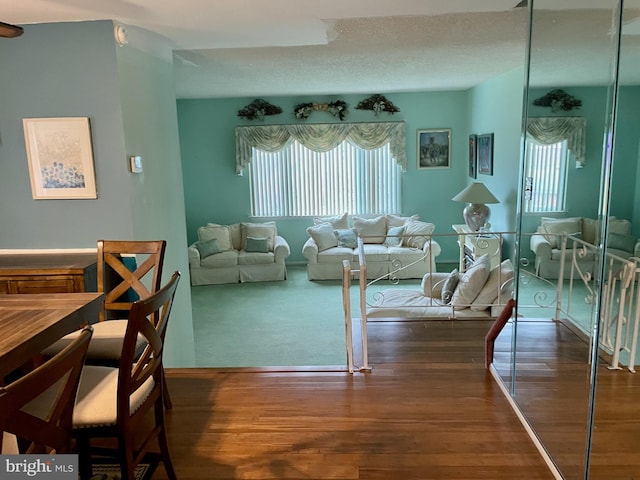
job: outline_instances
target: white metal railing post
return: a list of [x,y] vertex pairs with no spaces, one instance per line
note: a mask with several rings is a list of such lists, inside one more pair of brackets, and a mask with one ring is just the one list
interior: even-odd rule
[[[619,363],[620,353],[623,349],[623,342],[622,335],[623,329],[626,323],[625,311],[626,307],[627,292],[632,281],[635,276],[635,265],[627,261],[622,266],[620,272],[620,282],[612,282],[612,289],[614,289],[616,283],[620,283],[620,292],[617,315],[616,334],[613,349],[613,355],[610,369],[620,369]],[[628,346],[629,334],[629,329],[627,323],[627,330],[624,343]],[[610,270],[613,270],[613,257],[609,266]],[[610,294],[612,299],[615,292],[612,290]]]
[[563,233],[562,237],[561,250],[558,280],[556,295],[556,310],[554,320],[559,321],[560,319],[562,303],[563,285],[564,278],[565,260],[567,241],[567,235]]
[[[630,298],[636,298],[634,303],[632,299],[634,317],[634,321],[632,337],[632,342],[630,352],[630,359],[628,367],[629,371],[636,374],[635,367],[635,358],[637,350],[637,346],[640,323],[640,288],[637,288],[638,274],[639,270],[637,264],[638,259],[634,259],[634,275],[631,284],[632,288],[635,288],[635,297],[631,294]],[[632,310],[630,308],[630,314]],[[628,317],[631,318],[631,315]]]
[[[613,352],[610,369],[620,369],[619,362],[622,340],[622,330],[624,323],[624,308],[626,291],[621,285],[620,296],[618,302],[618,307],[616,323],[616,332],[613,347]],[[615,285],[619,282],[613,281],[609,288],[610,288],[609,298],[613,305],[615,290]]]
[[368,371],[371,370],[368,361],[368,345],[367,322],[367,311],[366,296],[367,280],[366,261],[364,253],[364,244],[362,238],[358,237],[359,272],[360,309],[361,313],[360,317],[361,327],[362,352],[363,360],[363,364],[360,368],[360,370]]
[[343,307],[345,318],[345,336],[346,344],[347,364],[349,373],[354,373],[353,348],[352,321],[351,308],[351,298],[350,294],[351,286],[351,275],[352,275],[350,262],[347,260],[343,260],[342,296],[343,298]]

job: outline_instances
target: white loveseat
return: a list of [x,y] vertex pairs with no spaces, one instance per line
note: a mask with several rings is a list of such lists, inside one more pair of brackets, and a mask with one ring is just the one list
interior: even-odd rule
[[436,272],[435,259],[441,252],[440,246],[432,237],[434,224],[418,221],[417,216],[405,217],[394,215],[384,215],[367,218],[358,216],[349,217],[346,213],[338,216],[314,218],[314,225],[306,229],[310,237],[303,246],[302,254],[307,260],[307,273],[309,280],[338,280],[342,278],[343,260],[348,260],[354,269],[359,268],[357,237],[362,237],[368,279],[374,279],[393,272],[397,278],[421,278],[426,272]]
[[[596,245],[600,243],[599,221],[585,217],[556,218],[542,217],[540,225],[530,239],[530,249],[535,255],[535,271],[538,276],[548,279],[555,279],[559,277],[560,263],[562,256],[562,234],[568,234],[592,245]],[[640,244],[635,237],[631,235],[631,225],[629,221],[610,217],[608,231],[607,252],[627,260],[630,256],[640,257]],[[595,262],[595,249],[591,249],[575,259],[581,271],[592,273]],[[573,242],[569,239],[565,256],[565,262],[569,260]],[[571,270],[567,264],[564,271],[564,277],[567,278],[571,274]],[[577,242],[577,247],[581,246]]]
[[487,254],[480,256],[464,273],[459,273],[457,269],[449,273],[435,273],[427,274],[423,277],[420,289],[411,289],[389,288],[374,293],[370,292],[367,296],[374,299],[372,303],[367,302],[367,318],[378,319],[384,318],[443,319],[477,319],[497,317],[511,297],[514,271],[511,260],[505,260],[499,265],[490,270],[490,260]]
[[209,224],[198,229],[198,241],[188,247],[188,253],[191,281],[191,285],[197,285],[285,280],[286,276],[285,260],[290,254],[290,248],[285,239],[278,235],[275,221],[265,223],[241,223],[230,225]]

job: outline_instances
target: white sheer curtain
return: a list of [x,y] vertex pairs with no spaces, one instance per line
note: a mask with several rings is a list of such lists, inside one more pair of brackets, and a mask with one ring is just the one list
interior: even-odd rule
[[279,151],[295,140],[310,149],[319,152],[325,152],[335,148],[346,139],[364,149],[375,149],[389,143],[391,154],[403,171],[407,171],[406,146],[406,126],[404,122],[382,122],[376,123],[316,124],[275,125],[267,126],[244,126],[236,128],[236,174],[241,175],[252,159],[252,148],[258,149],[269,152]]
[[530,118],[527,123],[527,134],[540,143],[546,145],[554,144],[566,140],[568,149],[574,156],[576,161],[579,165],[583,166],[585,162],[586,126],[586,119],[583,117],[541,117],[539,118]]

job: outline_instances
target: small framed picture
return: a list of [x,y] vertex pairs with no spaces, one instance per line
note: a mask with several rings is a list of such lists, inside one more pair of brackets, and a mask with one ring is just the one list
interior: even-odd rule
[[468,143],[469,151],[469,176],[474,179],[478,178],[477,177],[477,134],[470,134]]
[[418,169],[444,168],[450,168],[451,129],[432,129],[430,130],[417,130],[417,165]]
[[70,117],[68,118],[27,118],[23,120],[26,149],[33,199],[93,199],[97,198],[89,121],[89,117]]
[[478,173],[488,175],[493,175],[493,147],[494,133],[488,134],[478,135],[477,140],[477,167]]

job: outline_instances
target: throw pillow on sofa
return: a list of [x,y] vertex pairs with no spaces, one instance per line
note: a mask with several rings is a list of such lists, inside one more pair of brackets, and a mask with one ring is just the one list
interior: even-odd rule
[[268,251],[273,251],[275,244],[275,238],[277,234],[277,231],[275,222],[266,222],[264,223],[241,223],[241,241],[242,249],[246,250],[247,242],[247,237],[260,238],[268,238]]
[[631,253],[633,253],[635,249],[636,240],[633,236],[627,235],[611,232],[608,238],[607,247],[610,248],[620,250]]
[[232,241],[229,227],[221,225],[210,225],[199,227],[197,233],[200,241],[207,241],[215,238],[221,251],[232,250]]
[[402,245],[403,240],[404,226],[394,227],[388,228],[387,232],[387,236],[383,244],[386,246],[394,246],[398,247]]
[[419,220],[419,215],[415,214],[411,216],[401,216],[390,214],[385,215],[387,224],[387,228],[403,226],[409,221],[415,220]]
[[610,233],[614,233],[622,235],[629,235],[631,230],[631,223],[627,220],[622,219],[618,219],[612,215],[609,219],[608,230]]
[[[229,230],[231,238],[231,249],[236,250],[242,250],[241,226],[239,222],[234,224],[226,225]],[[208,223],[208,226],[226,226],[220,224],[214,223]]]
[[315,242],[319,252],[338,246],[338,239],[334,231],[333,226],[329,223],[325,222],[308,228],[306,230],[309,235],[313,240]]
[[346,212],[343,214],[334,216],[324,217],[316,217],[312,220],[314,220],[314,225],[318,225],[323,223],[327,223],[331,224],[334,230],[341,229],[349,229],[348,216]]
[[542,225],[541,224],[542,233],[550,244],[552,248],[558,248],[559,245],[558,240],[558,236],[564,234],[582,234],[582,220],[580,217],[562,218],[554,218],[542,217],[541,221]]
[[199,241],[194,244],[199,253],[201,260],[209,256],[216,254],[223,252],[222,251],[219,246],[218,240],[215,238],[211,238],[213,239],[203,241]]
[[[601,225],[599,220],[585,217],[582,220],[582,238],[584,241],[594,245],[598,245],[600,241],[600,235]],[[631,225],[629,221],[624,219],[618,219],[614,216],[609,217],[608,229],[609,233],[613,233],[621,235],[630,235],[631,231]]]
[[460,279],[458,285],[455,290],[451,302],[454,307],[457,310],[469,307],[477,296],[486,282],[490,273],[490,259],[488,254],[484,254],[475,260],[471,266],[466,271],[460,275]]
[[265,237],[257,238],[248,236],[246,240],[246,245],[245,252],[269,253],[269,239]]
[[354,229],[338,229],[333,231],[337,238],[338,246],[340,247],[353,248],[357,248],[357,237],[356,233]]
[[582,239],[586,242],[595,245],[599,243],[600,231],[600,226],[598,220],[584,217],[582,219]]
[[460,277],[458,269],[454,269],[448,276],[444,283],[442,290],[441,297],[442,303],[448,304],[452,301],[453,294],[460,281]]
[[475,311],[480,311],[485,310],[492,304],[496,302],[499,296],[501,300],[504,304],[509,297],[512,283],[510,281],[514,275],[513,265],[510,259],[506,259],[501,263],[499,267],[495,267],[490,273],[485,284],[471,304],[471,309]]
[[427,241],[428,241],[435,228],[435,225],[431,223],[415,220],[410,220],[405,224],[404,233],[405,237],[404,238],[403,244],[408,247],[422,249]]
[[353,218],[353,226],[359,236],[363,238],[363,243],[368,244],[382,244],[386,237],[387,231],[386,220],[384,216],[380,216],[372,218],[366,218],[355,216]]

